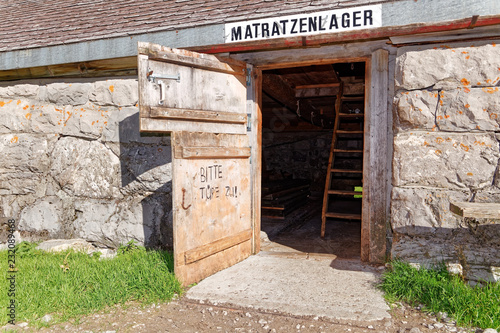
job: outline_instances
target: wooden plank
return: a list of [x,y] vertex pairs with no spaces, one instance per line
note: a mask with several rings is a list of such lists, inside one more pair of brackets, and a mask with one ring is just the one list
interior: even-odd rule
[[450,211],[460,216],[470,218],[479,218],[496,219],[500,219],[500,203],[488,203],[466,202],[456,202],[454,203],[450,203]]
[[245,76],[246,63],[232,59],[225,59],[222,61],[216,57],[216,56],[204,53],[198,53],[182,49],[175,49],[151,43],[143,42],[138,42],[138,53],[146,55],[151,60],[153,60],[175,64],[187,65],[193,68],[205,69],[234,75]]
[[231,148],[223,147],[175,147],[174,152],[175,158],[184,159],[211,159],[244,158],[248,158],[251,156],[251,152],[250,147]]
[[331,169],[331,172],[342,173],[357,173],[362,174],[363,172],[363,170],[359,170],[345,169]]
[[345,195],[349,195],[347,196],[354,195],[361,195],[362,193],[363,192],[356,191],[338,190],[328,190],[328,194]]
[[250,229],[239,233],[217,240],[213,242],[185,252],[185,264],[189,264],[205,258],[227,249],[233,247],[246,241],[251,239],[252,234],[252,230]]
[[363,150],[347,149],[334,149],[334,152],[341,153],[363,153]]
[[203,110],[181,109],[176,109],[161,107],[150,107],[150,117],[155,118],[175,119],[179,120],[192,121],[196,121],[213,122],[222,123],[247,124],[247,115],[245,114],[230,112],[208,111]]
[[337,130],[337,134],[361,134],[365,133],[363,131],[353,130]]
[[363,206],[362,241],[361,256],[363,260],[375,263],[383,263],[386,257],[386,238],[388,217],[387,212],[388,185],[389,181],[387,165],[387,160],[390,160],[388,139],[389,125],[388,116],[390,112],[388,108],[389,64],[389,56],[386,50],[381,49],[374,52],[366,70],[367,76],[365,110],[367,110],[365,117],[364,154],[363,165],[365,169],[363,176]]
[[[252,229],[251,213],[250,158],[206,158],[184,159],[177,158],[175,152],[184,147],[195,148],[217,147],[221,148],[249,148],[248,135],[181,132],[173,132],[171,136],[172,148],[172,201],[174,244],[174,272],[183,285],[190,285],[218,271],[228,267],[248,257],[252,252],[251,238],[231,247],[218,251],[209,250],[210,255],[204,257],[208,248],[219,250],[223,247],[220,240],[237,235]],[[186,253],[193,254],[186,263]]]
[[361,220],[361,214],[355,214],[343,213],[331,212],[327,212],[326,215],[327,217],[332,218],[348,219],[357,220]]
[[[213,133],[246,134],[246,115],[247,92],[245,68],[241,66],[235,71],[230,70],[236,62],[241,65],[241,62],[229,60],[230,64],[222,62],[213,55],[205,55],[183,50],[171,49],[148,43],[139,43],[138,66],[140,123],[140,130],[146,132],[160,132],[187,131]],[[180,80],[164,79],[159,76],[179,76]],[[152,74],[159,77],[150,80]],[[161,57],[162,61],[154,60]]]

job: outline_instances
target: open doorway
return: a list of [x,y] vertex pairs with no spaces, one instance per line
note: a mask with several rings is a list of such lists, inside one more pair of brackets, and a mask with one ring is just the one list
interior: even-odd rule
[[[262,242],[262,250],[275,253],[327,255],[338,258],[359,259],[361,251],[363,152],[366,63],[361,61],[336,63],[276,69],[263,71],[262,76],[262,211],[261,228],[270,240]],[[326,213],[324,238],[321,231],[322,216]],[[331,151],[332,140],[335,136],[335,151]],[[327,200],[325,200],[325,187],[327,191]],[[342,121],[337,115],[343,115]]]

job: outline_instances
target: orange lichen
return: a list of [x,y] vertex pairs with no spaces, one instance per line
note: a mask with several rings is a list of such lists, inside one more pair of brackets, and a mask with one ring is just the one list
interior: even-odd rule
[[469,57],[468,55],[464,58],[469,59],[470,59],[470,55]]
[[444,118],[442,116],[438,116],[436,117],[438,120],[442,120]]
[[492,88],[494,87],[489,87],[485,88],[482,88],[482,90],[490,94],[492,94],[496,92],[498,92],[498,87]]
[[438,137],[435,139],[436,143],[440,144],[440,143],[444,142],[444,139],[442,137]]
[[95,123],[95,121],[93,121],[92,124],[93,126]]
[[467,176],[473,176],[473,173],[469,172],[468,171]]
[[476,125],[476,129],[480,130],[480,126],[478,125]]
[[467,103],[466,105],[465,103],[465,108],[469,108],[470,106],[471,105]]
[[25,115],[26,119],[30,120],[32,115],[31,113],[28,113]]
[[441,106],[444,104],[443,100],[441,100],[439,101]]
[[465,151],[469,151],[470,147],[469,149],[469,146],[465,145],[462,143],[461,142],[460,147]]
[[436,149],[435,154],[439,156],[440,155],[442,154],[441,150],[437,150]]
[[496,47],[496,43],[494,43],[490,44],[494,47]]
[[465,78],[463,78],[460,82],[465,86],[470,85],[470,81],[469,81]]
[[114,92],[114,87],[115,86],[111,85],[109,87],[110,92]]
[[22,108],[25,110],[29,108],[29,105],[27,105]]
[[462,111],[458,111],[459,114],[463,114],[463,112]]
[[17,105],[21,104],[21,100],[18,100],[17,103]]
[[498,117],[496,113],[491,113],[490,115],[490,119],[497,119],[497,117]]
[[471,92],[470,91],[470,89],[468,88],[464,88],[464,92],[467,93]]
[[18,142],[18,138],[19,137],[15,136],[9,141],[12,143],[17,143]]
[[430,144],[426,141],[424,141],[423,146],[427,146]]
[[450,118],[450,115],[446,115],[444,116],[446,119]]

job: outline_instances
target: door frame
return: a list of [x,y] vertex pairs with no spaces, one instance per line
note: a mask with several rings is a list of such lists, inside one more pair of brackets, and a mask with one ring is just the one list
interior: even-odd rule
[[[249,90],[249,98],[252,102],[250,142],[252,151],[251,171],[252,175],[252,219],[253,233],[252,252],[256,255],[260,250],[261,211],[262,142],[262,71],[271,69],[297,67],[312,65],[352,62],[365,62],[365,112],[364,135],[363,174],[362,220],[361,239],[361,261],[375,263],[383,263],[386,258],[386,229],[389,221],[387,197],[388,185],[390,173],[387,166],[390,155],[390,150],[388,146],[389,114],[388,99],[389,81],[388,72],[389,52],[381,47],[366,55],[358,57],[342,55],[335,59],[335,53],[329,55],[327,61],[323,58],[280,62],[259,63],[254,65],[252,86]],[[257,55],[250,58],[259,59]],[[251,60],[244,59],[250,63]]]

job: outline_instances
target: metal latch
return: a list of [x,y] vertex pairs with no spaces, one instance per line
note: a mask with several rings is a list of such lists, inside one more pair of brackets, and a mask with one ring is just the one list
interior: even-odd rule
[[148,70],[147,77],[150,82],[159,84],[160,86],[160,100],[158,103],[161,105],[163,105],[166,98],[166,89],[164,80],[175,80],[180,83],[180,74],[175,75],[153,74],[153,70]]

